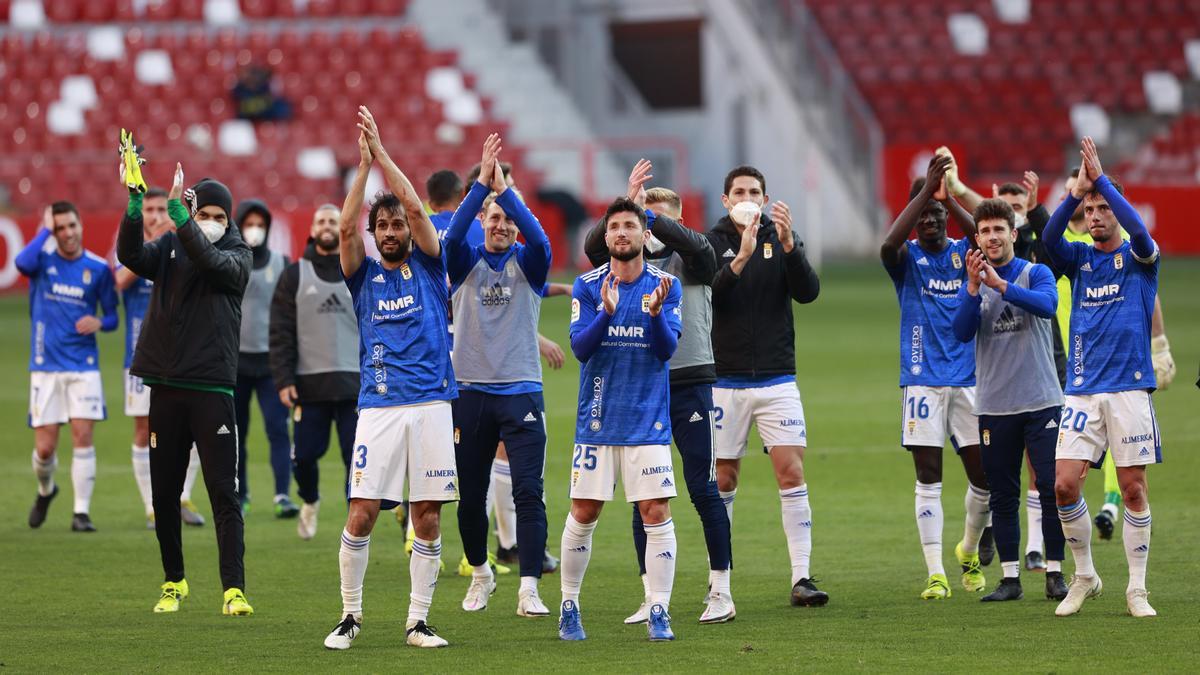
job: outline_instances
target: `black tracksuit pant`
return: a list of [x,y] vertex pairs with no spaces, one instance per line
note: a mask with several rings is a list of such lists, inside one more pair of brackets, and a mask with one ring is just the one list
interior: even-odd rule
[[185,578],[181,535],[180,500],[193,442],[197,447],[206,487],[212,507],[218,546],[220,574],[224,588],[244,588],[244,526],[237,481],[238,465],[238,431],[236,426],[233,397],[222,393],[193,390],[161,385],[152,385],[149,416],[150,438],[150,465],[156,532],[166,580],[176,582]]

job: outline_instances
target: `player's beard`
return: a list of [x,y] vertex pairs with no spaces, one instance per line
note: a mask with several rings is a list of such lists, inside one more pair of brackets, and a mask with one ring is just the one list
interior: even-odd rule
[[635,248],[631,247],[628,251],[621,251],[615,250],[611,251],[611,256],[622,262],[629,262],[641,256],[642,252],[641,248]]
[[394,251],[389,252],[384,249],[383,245],[384,241],[377,241],[376,244],[382,259],[388,262],[400,262],[407,258],[409,254],[411,246],[411,239],[404,240],[394,239],[398,246]]
[[340,235],[336,232],[324,232],[316,237],[315,242],[317,248],[323,251],[330,252],[335,251],[338,247],[340,243]]

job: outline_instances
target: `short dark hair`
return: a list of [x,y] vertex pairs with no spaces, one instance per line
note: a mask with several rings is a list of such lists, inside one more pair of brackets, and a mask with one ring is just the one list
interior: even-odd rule
[[647,218],[644,210],[633,201],[626,197],[617,197],[607,208],[604,217],[604,223],[606,228],[611,216],[618,213],[629,212],[636,214],[640,224],[643,229],[647,226]]
[[915,178],[911,185],[908,199],[911,201],[913,199],[923,190],[927,180],[926,176]]
[[[459,190],[469,189],[469,186],[478,180],[481,172],[481,163],[476,163],[468,172],[465,184]],[[503,176],[507,179],[511,173],[512,167],[511,163],[502,161],[500,164]]]
[[724,179],[723,194],[728,195],[735,178],[745,176],[751,177],[757,179],[764,193],[766,192],[765,178],[761,172],[753,166],[745,165],[740,165],[731,170]]
[[464,187],[463,181],[456,172],[448,169],[442,169],[431,174],[428,178],[425,185],[428,199],[431,204],[445,204],[452,203],[461,197]]
[[1079,167],[1074,167],[1069,173],[1069,177],[1072,178],[1078,178],[1079,172]]
[[991,198],[980,201],[973,214],[973,218],[977,224],[984,220],[997,219],[1004,220],[1007,224],[1010,230],[1015,227],[1015,214],[1010,204],[1005,200],[998,198]]
[[380,212],[384,210],[404,216],[404,210],[399,199],[395,194],[385,191],[381,191],[375,196],[370,205],[367,231],[374,233]]
[[1007,182],[999,186],[998,191],[998,195],[1019,195],[1024,196],[1028,194],[1027,190],[1022,185],[1011,182]]
[[57,201],[51,204],[51,211],[52,215],[56,215],[68,213],[73,213],[78,220],[80,218],[79,213],[75,205],[71,202],[63,200],[64,201]]
[[150,187],[144,195],[144,199],[157,198],[165,198],[169,197],[168,191],[160,187]]
[[[1124,195],[1124,188],[1122,183],[1116,178],[1112,176],[1107,176],[1110,182],[1120,195]],[[1085,196],[1093,196],[1099,194],[1098,190],[1094,187]]]

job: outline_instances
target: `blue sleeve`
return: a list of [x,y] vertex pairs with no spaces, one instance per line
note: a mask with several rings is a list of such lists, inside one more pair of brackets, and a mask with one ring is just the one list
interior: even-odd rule
[[545,282],[542,286],[540,292],[540,296],[543,298],[549,297],[550,291],[550,286],[549,282]]
[[[894,266],[884,262],[883,265],[889,276],[896,285],[902,284],[907,272],[908,259],[912,252],[907,252],[907,255],[898,256],[899,262]],[[907,240],[902,246],[901,251],[906,250],[908,246]]]
[[517,252],[517,260],[531,286],[538,287],[544,284],[550,268],[551,260],[551,248],[549,240],[539,222],[514,189],[508,188],[496,198],[496,203],[500,205],[508,216],[513,219],[525,241],[525,246]]
[[1095,183],[1097,189],[1106,200],[1118,221],[1130,236],[1130,243],[1135,257],[1141,261],[1151,261],[1157,248],[1138,212],[1116,188],[1106,175],[1102,175]]
[[572,297],[572,320],[569,331],[572,351],[580,362],[586,362],[597,350],[606,333],[611,317],[606,311],[595,309],[595,302],[591,295],[590,288],[578,277],[575,282]]
[[[346,277],[343,270],[343,277],[348,288],[352,295],[356,298],[361,290],[364,281],[367,275],[369,264],[371,259],[365,256],[362,262],[354,273],[348,277]],[[341,270],[340,263],[339,270]]]
[[40,257],[45,243],[51,234],[50,230],[43,227],[17,255],[14,260],[15,265],[20,273],[28,277],[34,277],[40,269]]
[[1045,265],[1035,264],[1030,271],[1030,288],[1024,288],[1012,283],[1008,285],[1003,297],[1009,302],[1041,318],[1055,318],[1058,299],[1057,286],[1052,273]]
[[681,329],[680,305],[681,299],[680,284],[676,279],[673,283],[661,310],[658,315],[650,317],[649,336],[651,351],[662,361],[668,361],[676,350]]
[[115,280],[111,269],[105,267],[101,274],[99,289],[99,299],[103,314],[101,322],[101,331],[110,332],[118,328],[119,317],[117,309],[118,299],[115,287]]
[[1076,270],[1075,256],[1071,246],[1063,238],[1068,222],[1081,202],[1068,192],[1065,198],[1055,210],[1046,225],[1042,233],[1043,244],[1050,260],[1056,269],[1062,270],[1068,277],[1073,278]]
[[444,244],[447,272],[453,286],[462,281],[477,262],[480,254],[475,248],[468,243],[468,235],[473,222],[489,193],[489,188],[476,181],[466,196],[452,215],[443,244]]
[[973,296],[968,293],[966,283],[959,292],[958,303],[953,319],[953,330],[957,339],[962,342],[969,342],[976,336],[981,320],[981,311],[982,295],[978,294]]

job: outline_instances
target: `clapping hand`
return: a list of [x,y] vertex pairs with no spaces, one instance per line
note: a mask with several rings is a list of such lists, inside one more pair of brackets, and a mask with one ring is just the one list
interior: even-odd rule
[[660,314],[664,302],[671,289],[673,281],[670,277],[663,277],[651,295],[648,305],[648,313],[653,317]]
[[603,282],[601,288],[601,297],[605,312],[611,316],[614,314],[619,301],[619,289],[620,279],[614,274],[610,272]]
[[627,197],[636,203],[639,207],[644,208],[646,196],[645,185],[654,176],[648,172],[652,170],[652,164],[649,160],[643,159],[639,159],[632,171],[629,177],[627,187]]

